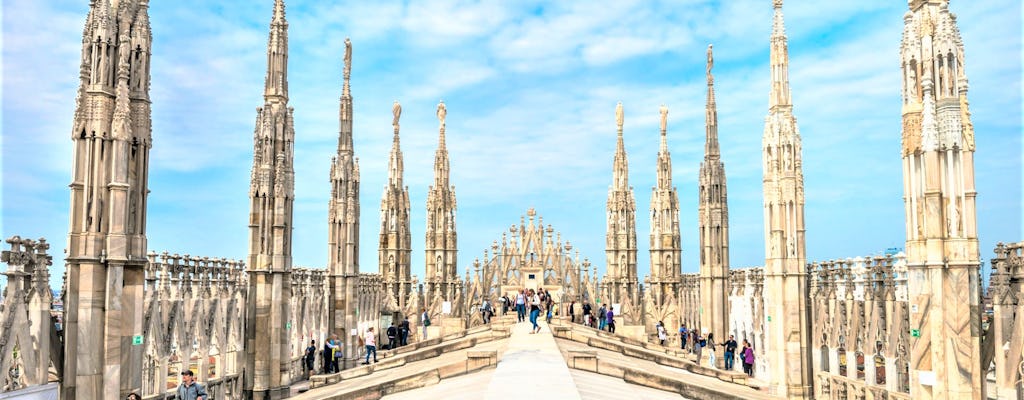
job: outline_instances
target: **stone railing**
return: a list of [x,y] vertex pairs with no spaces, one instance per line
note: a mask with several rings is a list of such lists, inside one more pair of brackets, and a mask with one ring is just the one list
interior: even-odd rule
[[850,392],[850,398],[858,398],[852,393],[861,393],[862,398],[880,398],[871,393],[897,394],[909,392],[909,348],[910,338],[908,304],[906,296],[906,267],[904,255],[861,257],[810,263],[808,267],[808,280],[810,295],[811,321],[830,321],[812,325],[812,366],[816,377],[826,377],[815,381],[815,394],[824,398],[847,398],[842,393]]
[[143,365],[143,396],[161,396],[178,384],[180,371],[192,369],[200,382],[209,383],[222,377],[240,374],[244,361],[243,341],[245,318],[245,302],[248,285],[244,262],[236,260],[150,252],[145,270],[144,313],[144,328],[142,340],[145,347]]
[[990,324],[982,361],[985,366],[995,363],[995,391],[998,399],[1018,399],[1024,396],[1024,375],[1024,360],[1021,355],[1024,348],[1024,241],[1010,244],[999,243],[994,250],[995,256],[991,261],[992,271],[990,285],[990,293],[992,300],[993,315]]
[[51,315],[52,293],[49,287],[49,267],[53,260],[47,253],[49,246],[45,239],[33,240],[14,236],[6,240],[11,248],[1,253],[0,260],[8,266],[3,273],[6,279],[0,310],[0,372],[0,393],[46,384],[51,380],[50,368],[61,365],[58,357],[60,343],[56,336],[55,320]]

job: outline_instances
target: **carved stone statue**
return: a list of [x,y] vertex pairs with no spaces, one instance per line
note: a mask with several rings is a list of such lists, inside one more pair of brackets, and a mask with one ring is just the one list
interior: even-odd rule
[[344,66],[344,76],[346,80],[350,77],[351,69],[351,52],[352,50],[350,38],[346,38],[345,41]]
[[393,113],[394,117],[393,122],[393,126],[397,128],[399,125],[399,121],[402,109],[400,104],[397,100],[394,102],[393,109]]
[[441,101],[440,101],[437,107],[437,115],[441,126],[444,126],[446,122],[446,115],[447,113],[445,103],[444,105],[443,100]]
[[660,128],[662,132],[666,131],[667,127],[667,123],[668,109],[665,105],[661,105],[660,110]]
[[710,83],[711,79],[711,73],[713,66],[713,59],[712,46],[713,45],[709,44],[707,50],[707,61],[706,72]]
[[619,102],[616,107],[616,123],[619,130],[622,130],[624,119],[623,106],[621,102]]

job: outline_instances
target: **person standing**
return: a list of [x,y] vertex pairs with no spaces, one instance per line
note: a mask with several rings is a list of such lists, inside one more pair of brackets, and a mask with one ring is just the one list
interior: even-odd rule
[[331,344],[331,340],[327,339],[324,343],[322,353],[323,373],[328,374],[332,373],[332,369],[334,357],[333,352],[333,348]]
[[395,349],[396,347],[398,335],[398,327],[396,327],[394,322],[392,322],[390,327],[386,331],[388,338],[388,349],[391,350]]
[[606,316],[607,314],[607,310],[606,305],[602,304],[598,311],[598,317],[599,323],[598,330],[604,330],[606,326],[607,322]]
[[679,329],[679,333],[681,344],[681,349],[684,350],[686,349],[686,344],[689,339],[688,331],[686,327],[685,323],[682,323]]
[[525,309],[526,299],[526,294],[525,289],[521,289],[519,293],[516,296],[516,307],[518,322],[524,322],[526,307]]
[[488,299],[484,298],[481,307],[481,314],[484,324],[490,324],[490,318],[492,311],[492,307]]
[[667,332],[662,321],[659,321],[656,326],[656,328],[658,336],[660,343],[663,347],[667,338]]
[[573,300],[570,305],[569,308],[568,312],[570,316],[570,323],[575,323],[575,318],[576,312],[575,311],[576,306],[576,302]]
[[754,353],[750,344],[745,338],[743,344],[743,349],[741,353],[743,365],[743,369],[745,373],[749,376],[753,377],[753,366],[755,359]]
[[367,331],[364,336],[364,340],[366,351],[366,359],[363,365],[368,365],[370,358],[372,352],[374,363],[377,363],[376,344],[376,339],[373,327],[369,327]]
[[332,336],[331,342],[332,344],[332,368],[335,373],[340,372],[340,362],[344,355],[343,351],[342,344],[338,336],[336,334]]
[[182,382],[178,387],[175,393],[175,400],[209,400],[205,387],[201,384],[195,381],[193,372],[187,369],[181,373],[182,377]]
[[733,368],[735,356],[735,351],[737,347],[737,343],[734,338],[734,335],[730,335],[728,340],[724,343],[725,349],[725,370],[732,370]]
[[709,332],[706,339],[706,344],[708,348],[709,352],[709,359],[708,366],[711,368],[716,368],[716,352],[714,338],[713,333]]
[[410,330],[410,326],[408,318],[404,318],[399,328],[400,346],[406,346]]
[[589,302],[584,302],[582,307],[583,311],[583,321],[586,326],[591,327],[593,326],[592,321],[592,308]]
[[614,311],[614,307],[609,305],[606,315],[606,323],[609,333],[615,333]]
[[546,322],[550,325],[553,314],[555,305],[553,300],[551,296],[546,294],[545,308],[546,310]]
[[306,369],[307,375],[312,375],[314,370],[316,350],[315,340],[311,340],[309,346],[305,350],[304,365]]
[[697,358],[697,364],[699,365],[702,355],[703,348],[706,346],[706,342],[704,338],[698,333],[696,333],[696,339],[693,347]]
[[427,340],[428,338],[427,332],[427,328],[431,323],[430,318],[429,320],[429,315],[425,308],[421,308],[421,313],[422,335],[422,340]]
[[531,332],[531,334],[539,332],[540,328],[537,322],[540,312],[541,303],[540,296],[535,292],[531,290],[530,293],[530,321],[533,326]]

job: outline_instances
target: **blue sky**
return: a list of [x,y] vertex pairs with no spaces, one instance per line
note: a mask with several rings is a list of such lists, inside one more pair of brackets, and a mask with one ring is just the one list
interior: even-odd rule
[[[659,105],[670,107],[668,138],[681,204],[684,273],[697,271],[697,172],[703,155],[706,45],[714,43],[720,142],[728,176],[732,267],[763,265],[761,141],[768,97],[768,42],[771,26],[770,0],[700,1],[518,2],[430,1],[382,2],[289,0],[290,46],[290,101],[296,116],[294,265],[322,267],[326,264],[329,159],[336,151],[344,37],[353,39],[354,145],[361,164],[361,272],[376,272],[379,207],[391,141],[391,103],[398,99],[403,105],[401,140],[412,206],[413,272],[422,278],[425,202],[437,140],[436,103],[443,98],[448,107],[447,140],[457,197],[460,273],[531,206],[604,272],[604,213],[615,145],[614,107],[621,100],[625,108],[625,142],[638,209],[639,274],[648,274],[649,198],[655,179]],[[243,259],[247,251],[248,186],[256,106],[261,106],[271,0],[184,0],[151,2],[153,131],[148,236],[151,250]],[[904,244],[898,52],[906,3],[899,1],[790,1],[785,6],[794,107],[803,138],[808,258],[812,261],[874,254]],[[71,159],[71,126],[87,0],[4,0],[2,10],[2,236],[47,237],[58,265],[66,239]],[[1022,241],[1021,4],[1017,0],[952,1],[964,39],[971,108],[977,139],[976,165],[981,252],[988,259],[997,241]]]

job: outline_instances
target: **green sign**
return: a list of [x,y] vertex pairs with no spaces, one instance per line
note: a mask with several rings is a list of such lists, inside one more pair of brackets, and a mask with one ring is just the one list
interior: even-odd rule
[[771,316],[767,316],[767,322],[771,322]]
[[917,329],[911,329],[910,332],[911,336],[917,338],[915,337],[920,337],[920,331]]
[[290,330],[291,326],[291,324],[292,323],[288,322],[286,324],[286,330]]
[[132,339],[132,345],[142,345],[144,341],[143,339],[143,335],[134,335]]

